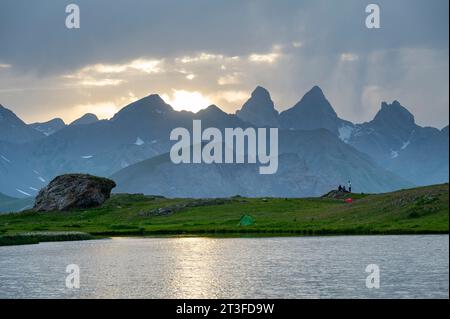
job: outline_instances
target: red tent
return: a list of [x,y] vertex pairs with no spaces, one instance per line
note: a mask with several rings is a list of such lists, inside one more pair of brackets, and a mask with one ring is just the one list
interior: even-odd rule
[[346,203],[352,203],[353,201],[353,199],[352,198],[348,198],[344,200]]

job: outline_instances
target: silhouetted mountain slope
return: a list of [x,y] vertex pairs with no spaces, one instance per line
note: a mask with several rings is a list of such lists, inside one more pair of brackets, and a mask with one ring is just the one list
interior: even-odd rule
[[258,170],[259,164],[173,164],[168,154],[164,154],[128,167],[111,176],[117,183],[116,192],[132,192],[179,197],[207,197],[230,196],[238,194],[248,196],[317,196],[332,188],[336,188],[339,183],[344,184],[350,179],[355,187],[355,192],[378,192],[385,189],[390,190],[410,186],[409,183],[380,168],[367,157],[341,141],[335,136],[326,130],[313,130],[309,131],[282,131],[280,135],[280,142],[279,171],[273,175],[260,175]]
[[38,190],[47,184],[48,180],[42,176],[42,175],[30,162],[30,155],[27,148],[20,144],[14,144],[0,141],[0,192],[13,197],[33,197],[37,194]]
[[411,180],[418,185],[428,185],[448,182],[449,170],[449,136],[448,131],[442,131],[432,128],[422,128],[415,130],[411,137],[403,146],[396,156],[387,161],[386,168],[397,173],[402,176]]
[[80,119],[75,120],[68,125],[70,125],[74,126],[75,125],[80,125],[91,124],[96,122],[99,121],[99,120],[96,115],[91,113],[88,113],[79,118]]
[[345,121],[339,118],[331,105],[324,95],[322,90],[317,85],[304,95],[304,96],[298,103],[291,108],[281,113],[280,116],[281,127],[285,129],[297,129],[308,130],[324,128],[337,135],[339,134],[339,129],[343,126],[347,125],[352,126],[353,124],[347,121]]
[[34,198],[23,198],[23,199],[7,196],[1,193],[0,194],[0,214],[14,212],[18,212],[23,210],[32,208],[34,202]]
[[88,173],[106,176],[135,163],[169,151],[173,142],[169,140],[170,132],[177,127],[184,127],[192,129],[192,119],[201,119],[203,127],[244,127],[249,126],[234,115],[227,114],[214,105],[197,113],[175,111],[157,95],[151,95],[125,107],[120,111],[109,121],[105,120],[83,125],[70,125],[50,136],[34,143],[29,143],[24,147],[28,152],[27,165],[40,172],[45,179],[51,179],[57,175],[69,172],[75,172]]
[[11,111],[0,104],[0,141],[15,143],[22,143],[39,139],[46,136],[42,133],[37,131],[26,124],[20,119]]
[[273,101],[271,99],[269,92],[265,89],[259,86],[252,92],[250,99],[242,106],[241,110],[237,111],[236,114],[241,120],[251,123],[256,126],[261,127],[267,126],[274,127],[279,127],[279,120],[278,111],[275,110]]

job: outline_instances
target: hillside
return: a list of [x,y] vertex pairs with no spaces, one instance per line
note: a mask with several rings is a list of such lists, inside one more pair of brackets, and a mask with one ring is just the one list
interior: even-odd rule
[[24,209],[28,209],[32,207],[34,200],[34,198],[28,198],[20,199],[11,197],[0,193],[0,214],[10,212],[20,211]]
[[139,193],[161,195],[171,197],[229,197],[237,194],[250,197],[261,197],[265,196],[280,197],[304,197],[319,196],[341,183],[351,180],[357,192],[376,193],[398,189],[412,187],[411,184],[378,166],[369,157],[346,144],[330,132],[324,129],[304,131],[280,131],[279,148],[278,171],[272,175],[259,175],[258,170],[259,164],[212,164],[178,165],[172,163],[168,153],[129,166],[110,176],[118,185],[114,191],[121,193]]
[[[254,198],[235,197],[220,199],[168,199],[163,197],[125,194],[115,195],[100,208],[68,212],[38,213],[31,211],[0,216],[0,235],[13,237],[21,233],[32,232],[66,232],[71,231],[82,232],[97,236],[156,235],[240,235],[244,234],[273,235],[321,235],[344,234],[404,234],[427,233],[448,233],[449,217],[448,184],[397,191],[391,193],[367,195],[363,194],[352,194],[354,201],[351,205],[342,200],[323,198]],[[255,224],[248,226],[238,226],[243,215],[250,215]]]
[[19,117],[10,110],[6,108],[0,104],[0,141],[20,144],[25,143],[30,141],[34,141],[45,137],[45,135],[24,123]]

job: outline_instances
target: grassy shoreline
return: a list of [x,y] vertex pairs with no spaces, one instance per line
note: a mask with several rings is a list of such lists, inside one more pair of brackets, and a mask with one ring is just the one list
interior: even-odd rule
[[22,234],[0,236],[0,246],[11,246],[37,244],[45,242],[81,241],[101,239],[124,238],[175,238],[188,237],[223,238],[256,238],[279,237],[303,237],[346,236],[372,236],[395,235],[444,235],[450,233],[447,231],[410,231],[398,230],[400,231],[380,232],[376,231],[368,232],[317,232],[313,233],[289,232],[260,232],[256,231],[250,232],[227,232],[206,233],[190,232],[192,233],[182,232],[178,233],[156,232],[140,234],[126,233],[107,233],[91,234],[85,233],[78,235],[60,235],[57,233],[43,236],[37,235],[30,236]]
[[[251,198],[237,197],[221,199],[171,199],[154,196],[123,194],[115,195],[102,206],[97,208],[64,212],[37,213],[32,210],[14,214],[0,215],[0,245],[34,243],[47,241],[78,240],[112,237],[137,236],[203,236],[226,237],[263,236],[316,236],[339,235],[396,235],[419,234],[448,234],[449,217],[448,184],[443,184],[404,190],[382,194],[352,194],[353,204],[345,203],[343,199],[317,198]],[[243,215],[251,215],[255,224],[245,226],[238,224]],[[24,233],[32,234],[27,237]]]
[[42,242],[72,241],[86,240],[90,240],[98,238],[90,234],[81,232],[36,232],[32,233],[21,233],[10,235],[6,235],[0,236],[0,246],[23,245],[34,244],[38,244]]

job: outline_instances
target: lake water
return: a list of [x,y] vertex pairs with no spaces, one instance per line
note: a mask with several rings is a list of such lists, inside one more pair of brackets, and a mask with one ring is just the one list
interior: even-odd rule
[[[0,247],[0,298],[230,298],[449,298],[449,235],[428,235],[424,236],[355,236],[256,238],[116,238],[104,240],[46,243],[35,245]],[[66,289],[66,267],[70,264],[77,264],[80,269],[80,289]],[[369,263],[378,265],[380,272],[380,288],[366,288],[366,267]]]

